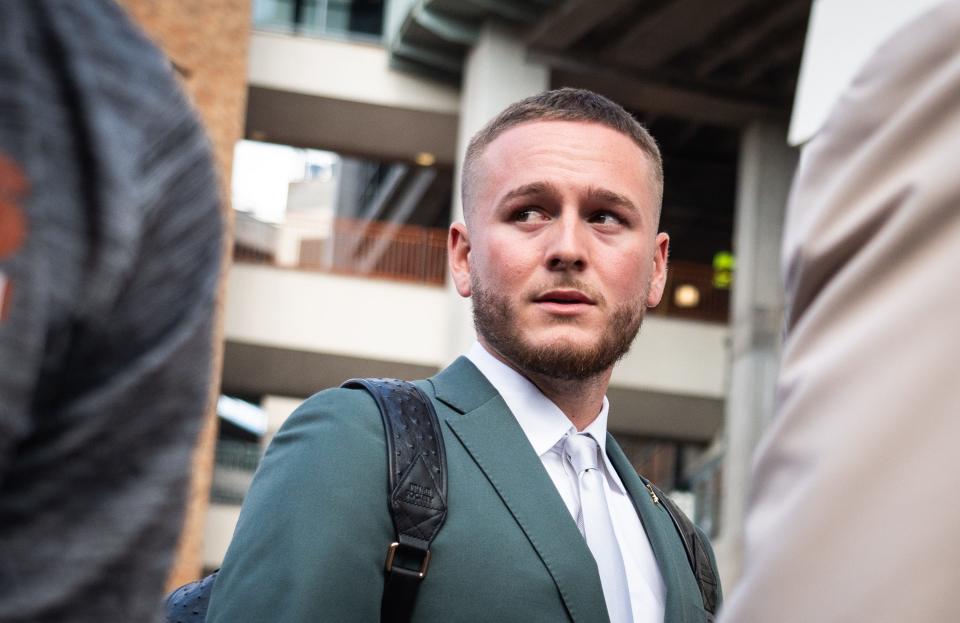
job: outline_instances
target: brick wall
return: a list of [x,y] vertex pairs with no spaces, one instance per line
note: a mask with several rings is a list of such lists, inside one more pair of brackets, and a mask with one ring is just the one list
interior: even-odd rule
[[[247,58],[250,35],[250,0],[118,0],[120,4],[171,59],[208,132],[221,175],[225,223],[230,230],[229,184],[234,144],[243,136],[247,87]],[[215,407],[222,364],[222,342],[223,285],[229,258],[225,260],[222,268],[214,340],[216,350],[211,393],[204,428],[195,456],[194,475],[183,535],[169,581],[169,586],[176,586],[197,578],[201,571],[201,542],[210,489],[216,431]],[[228,235],[224,242],[224,257],[228,258],[233,236]]]

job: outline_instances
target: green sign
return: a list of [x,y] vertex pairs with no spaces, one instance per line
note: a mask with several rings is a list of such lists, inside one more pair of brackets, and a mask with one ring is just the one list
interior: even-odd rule
[[735,258],[732,253],[726,251],[722,251],[715,254],[713,258],[713,286],[717,289],[729,289],[732,283],[733,275],[735,268]]

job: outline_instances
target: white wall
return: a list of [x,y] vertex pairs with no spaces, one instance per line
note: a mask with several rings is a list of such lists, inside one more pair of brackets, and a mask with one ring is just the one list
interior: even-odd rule
[[726,325],[678,320],[659,317],[646,317],[639,335],[628,354],[614,369],[611,384],[617,386],[710,398],[725,398],[726,374],[728,364],[728,339],[729,331]]
[[252,265],[237,264],[231,269],[228,277],[225,328],[226,339],[291,349],[402,362],[439,367],[443,364],[445,291],[437,287]]
[[388,66],[389,56],[386,49],[377,45],[254,31],[251,41],[248,76],[250,85],[341,100],[417,110],[455,114],[460,110],[459,90],[392,69]]
[[225,554],[233,535],[240,513],[240,505],[228,505],[216,503],[211,503],[208,508],[205,523],[202,552],[202,559],[204,568],[216,568],[221,566]]

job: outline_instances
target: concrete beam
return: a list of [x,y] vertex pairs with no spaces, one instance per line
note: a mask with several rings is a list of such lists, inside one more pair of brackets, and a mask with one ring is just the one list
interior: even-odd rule
[[634,0],[610,0],[603,2],[592,0],[567,0],[562,5],[540,20],[527,36],[528,45],[533,48],[540,48],[548,50],[562,50],[568,48],[599,24],[625,8],[634,4]]
[[725,21],[731,18],[754,2],[754,0],[725,0],[721,1],[685,0],[674,0],[639,22],[624,35],[610,52],[610,57],[624,64],[645,67],[650,67],[662,64],[686,48],[696,45],[722,26]]
[[578,63],[574,60],[541,53],[532,53],[531,58],[552,66],[552,86],[569,86],[589,89],[607,96],[631,110],[657,114],[665,114],[697,122],[738,127],[753,121],[762,119],[779,121],[787,119],[789,103],[764,102],[717,92],[696,89],[638,76],[632,77],[613,69],[604,69],[591,64]]

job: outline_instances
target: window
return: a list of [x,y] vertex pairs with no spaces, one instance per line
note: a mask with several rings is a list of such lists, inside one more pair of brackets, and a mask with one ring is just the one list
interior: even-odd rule
[[336,36],[374,40],[379,41],[382,36],[383,28],[384,4],[383,0],[254,0],[253,9],[254,27],[317,36]]

